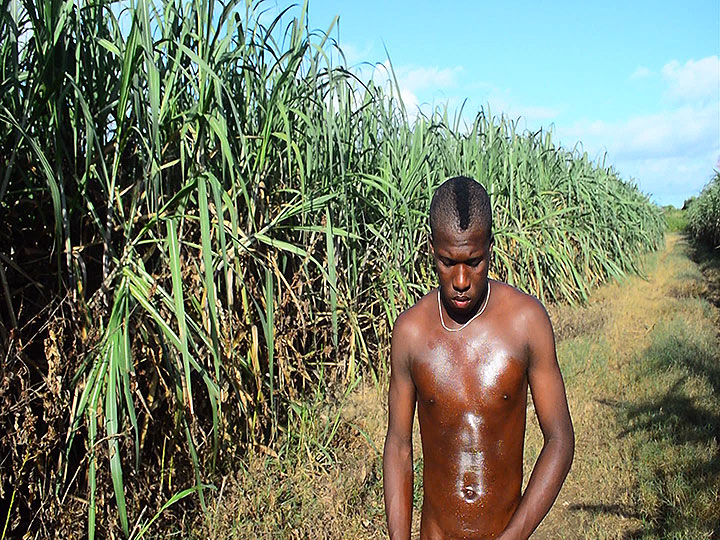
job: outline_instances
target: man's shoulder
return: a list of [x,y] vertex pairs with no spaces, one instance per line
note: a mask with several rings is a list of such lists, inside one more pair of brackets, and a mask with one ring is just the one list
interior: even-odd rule
[[515,322],[526,322],[532,324],[548,318],[547,312],[544,306],[536,297],[521,290],[509,284],[503,282],[491,280],[491,291],[494,296],[503,316],[511,318]]
[[421,298],[412,306],[401,313],[395,321],[393,329],[393,335],[402,335],[405,337],[416,337],[420,335],[424,332],[424,328],[427,324],[428,318],[432,313],[437,312],[437,302],[433,299],[437,294],[437,290],[433,289]]

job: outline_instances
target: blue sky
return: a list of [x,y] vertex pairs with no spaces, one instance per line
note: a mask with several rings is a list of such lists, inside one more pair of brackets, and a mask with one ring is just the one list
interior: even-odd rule
[[[698,193],[720,163],[720,4],[717,0],[676,2],[511,2],[457,1],[443,5],[428,1],[353,1],[309,0],[310,28],[326,30],[336,14],[340,22],[333,32],[351,65],[385,63],[389,52],[407,107],[415,108],[448,102],[453,109],[466,100],[468,117],[489,104],[492,113],[524,118],[521,125],[533,130],[552,127],[556,141],[572,148],[578,140],[593,158],[608,153],[607,159],[625,179],[633,178],[657,203],[681,205],[686,198]],[[274,2],[280,8],[289,4]]]

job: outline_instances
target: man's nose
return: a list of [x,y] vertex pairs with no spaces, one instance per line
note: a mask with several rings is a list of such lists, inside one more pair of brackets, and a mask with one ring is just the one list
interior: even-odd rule
[[453,283],[453,287],[456,291],[460,292],[464,292],[468,290],[470,286],[470,282],[469,275],[467,270],[463,264],[457,264],[457,270],[454,276]]

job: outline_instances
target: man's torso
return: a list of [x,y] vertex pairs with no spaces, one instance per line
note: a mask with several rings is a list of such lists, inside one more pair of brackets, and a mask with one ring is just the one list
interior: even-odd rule
[[418,338],[411,347],[411,374],[415,385],[424,459],[424,501],[420,539],[471,538],[492,538],[502,531],[516,508],[521,495],[523,443],[525,426],[528,364],[526,325],[523,319],[523,306],[531,298],[504,283],[492,282],[493,302],[483,314],[460,332],[449,332],[441,326],[437,309],[437,292],[433,291],[412,308],[414,320],[419,327]]

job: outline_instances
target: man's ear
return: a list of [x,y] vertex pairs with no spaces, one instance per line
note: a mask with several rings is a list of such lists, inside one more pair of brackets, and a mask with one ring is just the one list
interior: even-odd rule
[[434,247],[432,233],[431,231],[428,235],[427,240],[428,238],[428,244],[430,255],[434,257]]

